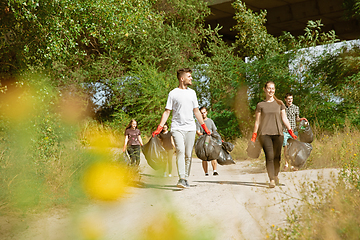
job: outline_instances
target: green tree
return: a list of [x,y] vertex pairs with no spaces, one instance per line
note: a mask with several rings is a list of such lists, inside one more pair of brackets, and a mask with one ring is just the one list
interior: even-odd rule
[[[244,61],[234,53],[234,47],[230,46],[223,41],[218,33],[220,27],[213,29],[208,28],[204,30],[203,46],[202,50],[206,56],[201,63],[196,66],[196,70],[193,75],[195,79],[194,84],[194,88],[197,92],[200,106],[206,106],[209,111],[209,117],[212,118],[217,126],[219,132],[225,140],[233,140],[241,135],[242,126],[247,119],[246,111],[240,114],[240,109],[237,104],[238,90],[242,85],[242,81],[240,77],[239,70],[244,65]],[[240,105],[247,106],[246,100]],[[237,116],[241,116],[239,119]]]
[[[107,120],[111,120],[113,114],[122,108],[125,119],[136,117],[134,114],[139,112],[136,105],[128,106],[135,91],[140,91],[144,94],[148,94],[146,84],[126,84],[131,94],[118,93],[119,87],[130,79],[134,79],[134,72],[145,73],[148,78],[153,72],[153,68],[158,69],[158,75],[172,73],[179,67],[194,66],[204,57],[199,47],[202,42],[204,17],[211,13],[205,1],[183,0],[158,1],[154,0],[142,1],[138,0],[121,2],[112,0],[100,1],[72,1],[66,0],[42,2],[38,1],[30,1],[11,0],[2,5],[7,10],[1,22],[2,40],[8,35],[12,37],[11,41],[3,41],[1,46],[0,53],[5,62],[0,69],[3,80],[9,76],[16,76],[27,71],[41,71],[50,77],[54,86],[58,87],[63,90],[70,88],[84,91],[88,94],[94,94],[93,86],[100,86],[107,90],[107,100],[102,111],[97,115]],[[145,81],[143,76],[139,76],[139,80],[150,84],[150,81]],[[153,95],[145,95],[145,99],[151,99]]]
[[319,121],[323,122],[322,127],[332,130],[334,124],[341,127],[345,125],[346,120],[350,120],[352,124],[359,126],[360,121],[359,114],[359,109],[358,102],[360,98],[359,96],[360,84],[359,78],[360,68],[359,62],[360,58],[360,46],[355,44],[350,46],[346,45],[341,48],[334,53],[323,54],[316,59],[309,69],[309,73],[308,78],[316,79],[317,88],[323,90],[318,93],[319,103],[316,108],[316,110],[311,110],[318,115]]
[[232,3],[232,5],[235,10],[235,19],[237,23],[232,30],[237,32],[235,44],[237,47],[238,54],[243,58],[248,57],[253,57],[262,58],[267,55],[283,51],[282,47],[278,42],[278,41],[275,37],[268,33],[266,28],[264,24],[266,23],[266,10],[262,10],[258,13],[254,12],[246,6],[241,0],[237,0]]

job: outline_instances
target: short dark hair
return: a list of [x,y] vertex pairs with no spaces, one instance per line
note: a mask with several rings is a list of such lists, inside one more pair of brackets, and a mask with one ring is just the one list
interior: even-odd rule
[[192,73],[192,70],[189,68],[184,68],[177,70],[177,77],[179,81],[181,77],[186,73]]
[[294,96],[293,95],[292,93],[286,93],[285,98],[285,99],[290,96]]
[[203,109],[207,110],[207,108],[205,106],[201,106],[203,107],[200,107],[199,111],[201,111]]

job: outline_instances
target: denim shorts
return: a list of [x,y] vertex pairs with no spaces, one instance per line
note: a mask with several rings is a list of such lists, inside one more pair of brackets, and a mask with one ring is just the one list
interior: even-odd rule
[[[283,145],[283,147],[287,145],[287,140],[290,138],[292,138],[290,134],[287,132],[283,132],[284,136]],[[298,131],[294,132],[294,133],[298,138],[298,132],[296,132]]]

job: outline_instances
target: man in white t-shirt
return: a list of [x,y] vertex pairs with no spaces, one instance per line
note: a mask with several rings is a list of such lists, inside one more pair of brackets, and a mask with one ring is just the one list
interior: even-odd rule
[[176,187],[182,188],[186,188],[190,187],[187,180],[190,174],[192,155],[192,150],[194,145],[196,130],[196,125],[193,113],[201,126],[208,135],[210,133],[203,120],[199,109],[196,92],[188,87],[188,86],[192,85],[192,75],[191,77],[192,70],[187,68],[177,70],[177,77],[180,85],[169,93],[164,113],[163,113],[159,124],[156,131],[153,132],[153,137],[160,133],[169,116],[171,111],[173,110],[173,114],[171,127],[171,131],[174,141],[176,149],[176,157],[179,180]]

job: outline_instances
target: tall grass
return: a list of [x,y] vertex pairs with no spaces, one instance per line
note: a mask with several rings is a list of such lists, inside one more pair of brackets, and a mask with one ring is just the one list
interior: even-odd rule
[[313,149],[310,157],[307,162],[306,168],[315,168],[342,167],[344,164],[349,163],[355,158],[355,159],[359,156],[360,142],[360,132],[355,128],[347,127],[339,131],[337,129],[331,134],[326,134],[326,133],[317,135],[313,143],[312,142]]
[[339,174],[333,175],[331,181],[326,181],[320,176],[317,181],[300,183],[300,191],[301,201],[293,208],[287,208],[288,215],[286,227],[274,227],[272,232],[268,235],[272,239],[359,239],[360,232],[360,132],[356,129],[346,128],[342,131],[336,131],[332,134],[322,134],[314,141],[313,145],[314,149],[305,167],[308,168],[322,168],[333,167],[337,168]]
[[[122,168],[127,173],[132,171],[130,175],[126,175],[130,180],[137,174],[121,163],[123,155],[113,149],[120,149],[124,137],[113,130],[86,118],[83,99],[73,94],[59,93],[54,91],[49,85],[36,78],[38,83],[19,88],[1,95],[0,108],[0,208],[3,214],[8,211],[15,212],[19,211],[24,213],[29,212],[47,210],[56,206],[70,207],[82,202],[87,202],[93,198],[108,198],[112,193],[115,198],[120,196],[113,193],[123,187],[116,184],[123,173]],[[96,187],[97,182],[91,181],[90,185],[84,180],[89,174],[100,182],[109,180],[108,185],[112,187],[109,191],[98,194]],[[102,163],[98,165],[100,170],[94,172],[92,165]],[[106,171],[111,172],[107,176]],[[105,171],[103,176],[101,171]]]
[[[335,129],[333,133],[315,133],[314,141],[311,144],[313,149],[306,163],[302,169],[334,168],[339,168],[344,166],[344,164],[349,164],[353,160],[358,158],[360,146],[360,131],[355,128],[347,127],[341,130]],[[249,141],[249,138],[239,138],[234,142],[235,146],[234,150],[231,153],[232,157],[237,160],[242,160],[249,159],[246,152],[247,145]],[[258,160],[265,160],[263,150]],[[282,163],[284,159],[283,152],[282,153]]]
[[[348,239],[359,239],[360,233],[360,130],[348,126],[343,129],[334,129],[334,133],[328,133],[316,131],[314,141],[311,143],[313,148],[310,156],[302,169],[336,168],[339,174],[334,174],[330,180],[326,180],[321,176],[315,181],[310,182],[306,181],[299,183],[299,191],[300,199],[297,204],[292,204],[284,209],[287,214],[287,221],[286,226],[272,226],[270,233],[266,236],[270,239]],[[249,139],[241,138],[236,140],[234,150],[231,154],[234,159],[240,160],[249,159],[246,154],[246,149]],[[264,157],[262,154],[259,159],[252,161],[264,161]]]

